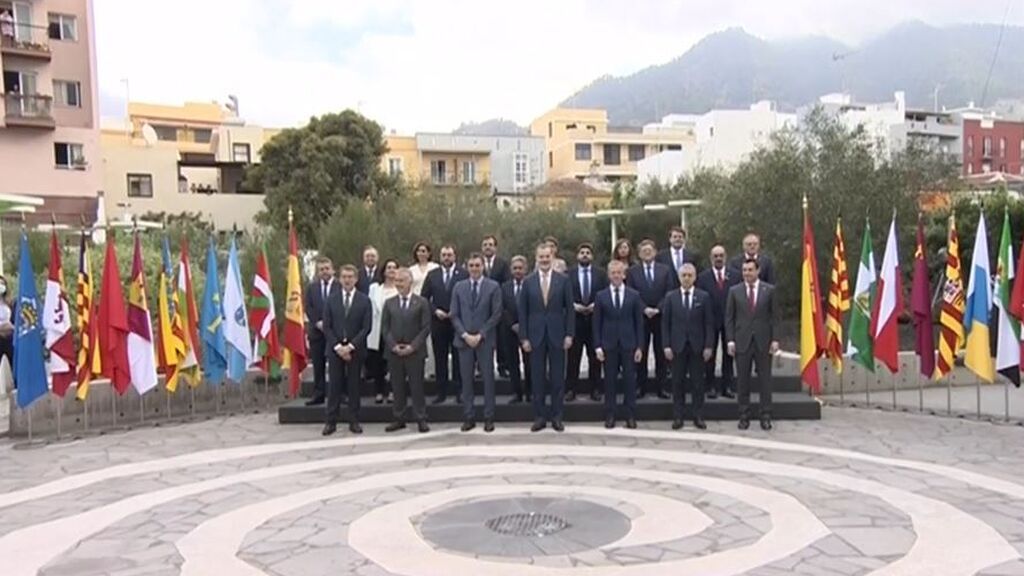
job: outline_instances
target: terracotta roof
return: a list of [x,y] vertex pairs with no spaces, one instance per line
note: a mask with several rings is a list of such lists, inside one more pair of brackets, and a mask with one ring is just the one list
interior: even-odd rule
[[611,197],[611,192],[605,191],[592,187],[577,179],[573,178],[565,178],[551,181],[550,181],[539,187],[536,193],[537,196],[554,197]]

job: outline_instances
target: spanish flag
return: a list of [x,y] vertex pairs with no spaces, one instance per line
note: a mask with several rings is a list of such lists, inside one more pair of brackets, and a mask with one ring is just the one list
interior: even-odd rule
[[293,225],[291,208],[289,211],[289,253],[287,262],[286,295],[284,337],[283,366],[289,369],[289,392],[293,397],[298,393],[301,375],[306,366],[307,352],[305,329],[305,317],[303,305],[302,284],[300,272],[296,233]]
[[801,337],[800,341],[801,373],[802,381],[808,385],[812,394],[820,392],[820,381],[817,360],[826,351],[823,330],[823,317],[818,279],[813,234],[808,211],[807,201],[804,197],[803,204],[804,220],[801,295]]

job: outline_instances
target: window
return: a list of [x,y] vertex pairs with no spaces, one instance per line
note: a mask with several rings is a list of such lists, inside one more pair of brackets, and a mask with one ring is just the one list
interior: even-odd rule
[[641,145],[629,145],[628,150],[628,158],[630,162],[634,162],[642,160],[645,158],[645,146]]
[[672,151],[681,151],[681,145],[679,144],[670,144],[667,146],[667,150]]
[[163,125],[152,125],[152,127],[157,134],[158,140],[165,141],[176,141],[178,138],[178,132],[176,127]]
[[590,161],[592,158],[592,148],[591,144],[587,143],[576,143],[575,146],[575,159],[578,161]]
[[446,162],[443,160],[433,160],[431,163],[431,179],[434,184],[446,184]]
[[86,165],[82,144],[68,143],[62,143],[58,142],[54,144],[55,167],[65,169],[84,169]]
[[550,152],[549,150],[548,156],[549,164],[549,168],[553,168],[553,152]]
[[194,142],[199,143],[210,143],[212,136],[212,129],[206,128],[193,129],[193,136]]
[[549,122],[548,125],[548,137],[551,138],[553,134],[553,127],[552,122]]
[[57,80],[53,80],[53,86],[54,100],[57,105],[68,107],[81,107],[81,87],[80,82],[75,81]]
[[528,182],[529,166],[529,160],[526,153],[515,153],[514,158],[514,188],[521,188],[526,186]]
[[983,140],[983,149],[982,153],[983,157],[990,157],[992,153],[992,142],[991,137],[986,136]]
[[973,164],[974,163],[968,163],[967,166],[967,174],[970,175],[974,173]]
[[251,162],[251,151],[250,144],[246,143],[233,143],[232,148],[232,160],[235,162],[239,162],[247,164]]
[[48,35],[50,39],[72,41],[77,41],[77,27],[75,17],[70,15],[50,13],[49,18]]
[[974,141],[973,136],[968,136],[967,141],[967,156],[971,158],[974,154]]
[[402,175],[402,158],[398,157],[393,157],[388,159],[388,172],[390,176],[395,177]]
[[152,176],[149,174],[135,174],[129,173],[127,176],[127,196],[133,198],[153,198]]
[[604,154],[604,165],[621,165],[621,145],[617,144],[606,144],[603,146]]
[[999,141],[999,157],[1003,159],[1006,155],[1006,139],[1002,136]]
[[991,164],[988,162],[984,162],[982,165],[982,173],[987,174],[991,172]]
[[462,161],[462,184],[473,184],[476,182],[475,165],[475,161]]

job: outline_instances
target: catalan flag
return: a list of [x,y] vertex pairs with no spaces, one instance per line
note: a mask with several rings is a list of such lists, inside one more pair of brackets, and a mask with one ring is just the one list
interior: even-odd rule
[[[953,370],[956,357],[965,344],[965,335],[963,319],[965,307],[965,296],[959,254],[959,244],[955,217],[952,213],[949,218],[947,240],[947,255],[939,317],[940,331],[938,354],[934,377],[939,380]],[[1024,287],[1021,294],[1024,296]]]
[[80,238],[79,269],[77,275],[75,303],[77,316],[76,325],[80,341],[76,364],[76,398],[83,402],[87,397],[93,375],[101,373],[100,359],[97,346],[96,324],[93,317],[95,311],[93,299],[94,291],[92,272],[88,246],[88,233],[83,229]]
[[835,232],[830,285],[825,317],[826,329],[826,355],[832,362],[836,372],[841,374],[843,366],[843,314],[851,308],[851,297],[848,272],[846,263],[845,246],[841,224],[841,219],[837,219]]
[[808,385],[812,393],[819,393],[820,387],[817,359],[825,352],[825,340],[823,332],[821,301],[818,279],[812,228],[805,198],[803,207],[804,213],[803,256],[801,292],[801,318],[800,329],[801,333],[800,348],[802,380]]

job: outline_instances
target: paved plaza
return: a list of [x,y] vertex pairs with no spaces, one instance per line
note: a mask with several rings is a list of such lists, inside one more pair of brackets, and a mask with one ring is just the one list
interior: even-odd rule
[[778,422],[775,430],[738,432],[733,422],[711,422],[707,433],[669,430],[666,423],[645,422],[638,431],[571,424],[565,433],[529,433],[524,425],[502,425],[492,435],[438,424],[430,434],[384,434],[382,425],[367,426],[366,435],[320,438],[318,426],[279,426],[270,415],[245,416],[122,432],[43,447],[24,447],[15,440],[0,440],[0,571],[4,576],[139,575],[495,575],[499,576],[807,574],[822,575],[1024,575],[1024,427],[852,408],[825,408],[822,421]]

